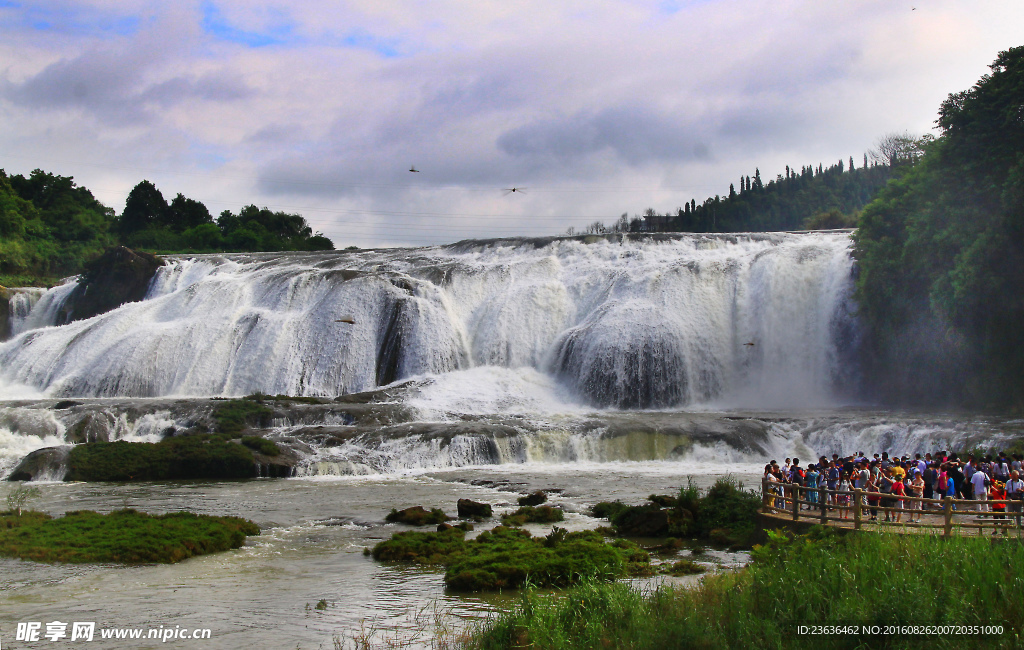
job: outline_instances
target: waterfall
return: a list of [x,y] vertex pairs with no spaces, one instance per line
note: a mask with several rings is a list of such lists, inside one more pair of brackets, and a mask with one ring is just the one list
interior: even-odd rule
[[707,403],[770,406],[829,404],[854,388],[857,327],[852,302],[851,239],[847,232],[622,236],[471,241],[440,247],[343,252],[213,255],[171,258],[156,274],[145,299],[89,319],[52,327],[61,304],[74,286],[73,281],[45,292],[17,322],[13,338],[0,344],[0,397],[12,395],[13,387],[29,387],[48,397],[234,396],[255,393],[331,396],[362,391],[410,377],[439,376],[483,367],[530,369],[550,379],[565,400],[600,408],[664,408]]

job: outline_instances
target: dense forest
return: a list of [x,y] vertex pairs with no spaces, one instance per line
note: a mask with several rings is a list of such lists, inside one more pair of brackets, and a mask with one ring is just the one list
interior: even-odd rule
[[237,213],[223,211],[215,221],[204,204],[179,194],[168,203],[152,182],[142,180],[130,193],[121,216],[97,201],[89,190],[76,184],[72,177],[59,176],[36,169],[28,176],[7,174],[0,169],[0,285],[13,286],[55,283],[60,277],[80,273],[84,263],[100,255],[106,248],[121,244],[134,248],[160,253],[331,250],[334,244],[320,233],[314,233],[302,216],[247,205]]
[[924,145],[924,154],[917,163],[897,165],[893,179],[863,212],[855,236],[859,272],[857,296],[861,316],[871,335],[866,355],[869,385],[880,395],[910,403],[954,403],[981,406],[1007,406],[1024,411],[1024,46],[1000,53],[990,70],[972,89],[952,94],[942,103],[937,121],[941,136]]
[[[698,204],[693,200],[671,212],[660,214],[652,208],[631,218],[625,213],[611,227],[597,221],[586,227],[584,233],[621,232],[754,232],[817,229],[851,228],[856,225],[859,212],[889,180],[892,160],[913,151],[919,146],[918,141],[906,136],[891,136],[900,146],[892,150],[882,146],[874,152],[870,163],[866,154],[859,169],[851,156],[847,164],[841,161],[828,167],[808,165],[797,171],[787,166],[784,173],[765,183],[757,168],[752,176],[740,176],[738,191],[735,184],[730,184],[728,195],[711,197]],[[569,228],[569,234],[576,234],[575,229]]]

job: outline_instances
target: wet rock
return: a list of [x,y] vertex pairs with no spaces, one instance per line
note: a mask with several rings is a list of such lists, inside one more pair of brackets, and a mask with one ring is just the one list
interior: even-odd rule
[[44,448],[36,450],[27,455],[14,469],[6,480],[10,481],[59,480],[63,480],[66,471],[68,454],[71,448],[70,446]]
[[400,510],[393,509],[386,517],[385,520],[392,523],[403,523],[416,526],[431,525],[442,523],[450,519],[442,510],[435,508],[428,511],[420,505]]
[[518,499],[518,505],[523,506],[537,506],[547,502],[547,495],[542,491],[539,490]]
[[114,309],[125,303],[142,300],[147,293],[150,283],[158,268],[164,264],[163,260],[151,254],[118,246],[107,250],[103,255],[87,264],[78,285],[63,304],[57,318],[59,324],[90,318]]
[[285,478],[293,476],[296,467],[302,458],[299,452],[278,440],[278,454],[268,455],[253,450],[254,461],[257,465],[259,476],[265,478]]
[[457,503],[458,515],[461,518],[475,518],[479,517],[484,518],[492,516],[492,508],[490,504],[481,503],[468,499],[459,499]]
[[0,341],[6,340],[10,334],[10,291],[5,287],[0,284]]
[[100,442],[109,442],[109,436],[113,423],[109,421],[105,414],[95,413],[89,413],[67,430],[65,437],[68,441],[73,443]]

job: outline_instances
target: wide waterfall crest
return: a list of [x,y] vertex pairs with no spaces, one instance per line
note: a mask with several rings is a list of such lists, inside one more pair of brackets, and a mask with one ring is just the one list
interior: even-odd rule
[[444,247],[343,252],[217,255],[174,258],[157,272],[146,298],[93,318],[57,327],[50,326],[73,282],[48,291],[19,319],[17,335],[0,345],[0,385],[32,386],[48,396],[112,397],[240,395],[257,392],[328,396],[362,391],[413,376],[436,375],[478,367],[530,368],[553,377],[580,403],[625,408],[658,408],[720,400],[774,402],[795,394],[823,402],[850,388],[848,354],[856,345],[849,234],[843,231],[799,234],[620,236],[467,242]]

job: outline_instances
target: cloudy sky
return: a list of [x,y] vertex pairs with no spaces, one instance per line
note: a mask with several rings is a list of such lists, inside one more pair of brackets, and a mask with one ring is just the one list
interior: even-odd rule
[[769,179],[791,166],[860,158],[882,134],[895,131],[928,132],[946,94],[971,87],[1000,50],[1023,44],[1024,3],[1017,0],[742,1],[684,0],[305,2],[98,0],[91,1],[0,0],[0,166],[15,174],[38,168],[73,177],[120,213],[129,190],[143,178],[154,181],[168,199],[179,193],[203,201],[214,214],[250,203],[302,214],[339,247],[440,243],[475,237],[552,234],[652,207],[661,211],[728,190],[729,183],[757,168]]

